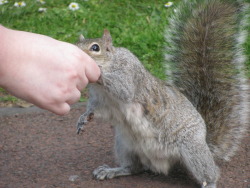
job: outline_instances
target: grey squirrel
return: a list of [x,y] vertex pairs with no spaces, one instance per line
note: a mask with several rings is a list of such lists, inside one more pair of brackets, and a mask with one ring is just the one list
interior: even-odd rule
[[170,83],[157,79],[146,70],[137,58],[127,49],[114,47],[109,31],[105,30],[102,38],[92,39],[85,39],[81,35],[77,46],[92,57],[101,68],[101,76],[98,82],[89,85],[89,98],[86,111],[79,119],[77,125],[78,133],[94,114],[98,114],[113,124],[115,129],[115,154],[120,166],[115,168],[104,165],[94,170],[93,174],[95,178],[100,180],[139,173],[146,169],[167,175],[170,168],[179,160],[184,165],[202,187],[215,188],[219,177],[219,170],[214,160],[219,159],[229,160],[235,153],[249,123],[249,91],[244,72],[244,64],[245,60],[242,50],[242,45],[244,41],[244,17],[245,7],[242,2],[234,0],[198,0],[190,2],[186,0],[181,4],[172,18],[166,36],[168,43],[166,59],[166,70],[171,79]]

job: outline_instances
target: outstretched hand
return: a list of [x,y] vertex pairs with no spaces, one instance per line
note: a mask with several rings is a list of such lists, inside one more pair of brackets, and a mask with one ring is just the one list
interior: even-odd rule
[[70,105],[78,101],[80,97],[80,91],[90,82],[96,82],[100,75],[100,70],[93,60],[86,54],[74,45],[56,40],[46,36],[37,34],[20,31],[11,30],[0,26],[0,86],[4,88],[9,92],[17,97],[21,98],[38,106],[60,115],[68,113],[70,109]]

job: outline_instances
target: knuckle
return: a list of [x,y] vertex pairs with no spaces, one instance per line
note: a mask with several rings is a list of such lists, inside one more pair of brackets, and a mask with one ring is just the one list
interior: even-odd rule
[[73,80],[78,78],[79,77],[78,73],[77,68],[72,66],[68,71],[69,73],[70,79],[74,79]]

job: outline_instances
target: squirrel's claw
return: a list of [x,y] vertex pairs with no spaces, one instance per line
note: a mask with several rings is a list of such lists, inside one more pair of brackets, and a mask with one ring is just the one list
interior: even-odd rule
[[80,134],[81,130],[82,132],[82,127],[78,127],[77,130],[77,134]]
[[77,124],[77,134],[80,134],[81,131],[83,131],[84,124],[85,126],[88,122],[89,121],[85,119],[87,119],[86,115],[83,120],[82,122],[81,116]]

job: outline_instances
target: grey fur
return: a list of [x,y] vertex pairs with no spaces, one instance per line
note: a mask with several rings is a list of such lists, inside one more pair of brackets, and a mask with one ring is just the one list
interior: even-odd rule
[[[90,96],[87,108],[87,112],[80,117],[77,125],[78,131],[82,129],[90,114],[94,113],[111,122],[115,128],[115,148],[116,158],[121,167],[111,168],[106,165],[98,167],[93,173],[94,177],[101,180],[118,176],[123,176],[138,173],[145,169],[149,169],[155,172],[167,175],[169,170],[177,161],[181,161],[187,168],[202,187],[215,188],[219,175],[219,170],[214,161],[214,156],[217,157],[227,159],[232,156],[234,152],[228,151],[224,151],[232,148],[220,146],[216,146],[210,136],[211,132],[207,132],[207,124],[213,121],[214,117],[209,115],[210,118],[208,123],[207,118],[200,110],[200,102],[206,104],[208,112],[214,115],[219,114],[224,109],[223,105],[227,105],[231,106],[232,112],[237,114],[237,117],[229,111],[228,117],[223,113],[223,117],[228,119],[233,118],[241,119],[241,117],[247,117],[248,107],[243,101],[248,104],[249,100],[248,95],[241,84],[243,79],[239,78],[242,73],[230,77],[230,81],[233,81],[232,91],[222,85],[228,81],[223,79],[219,82],[211,81],[211,83],[221,84],[215,86],[215,90],[221,88],[221,93],[231,97],[235,100],[233,104],[224,104],[214,109],[209,106],[214,101],[218,94],[211,95],[211,98],[204,98],[209,101],[196,100],[199,96],[195,96],[189,97],[186,93],[185,82],[178,85],[184,77],[187,81],[188,87],[192,81],[191,76],[185,77],[186,73],[179,69],[175,72],[177,76],[173,77],[173,83],[180,88],[177,88],[154,77],[144,68],[140,62],[131,52],[124,48],[116,48],[112,46],[112,40],[108,31],[105,31],[102,38],[94,39],[83,39],[77,43],[77,46],[90,55],[97,63],[100,67],[102,72],[101,77],[98,83],[89,85]],[[217,126],[213,128],[218,137],[223,137],[224,145],[228,144],[228,139],[224,139],[224,134],[238,144],[241,137],[242,133],[246,128],[246,120],[238,121],[231,121],[238,124],[233,124],[229,126],[229,131],[224,132],[219,130],[224,130],[223,126]],[[223,78],[222,74],[227,78],[227,72],[237,72],[234,63],[229,63],[219,74],[217,78]],[[215,3],[219,2],[228,6],[236,6],[231,2],[216,0],[202,0],[202,8],[209,6],[209,3]],[[93,51],[90,47],[94,44],[99,45],[100,51]],[[190,90],[195,91],[201,88],[191,84]],[[186,2],[186,6],[194,7],[199,5]],[[189,65],[184,61],[180,61],[184,67]],[[212,76],[210,75],[201,79],[209,80]],[[172,23],[180,24],[178,18]],[[193,64],[194,72],[199,68],[194,67],[196,63]],[[242,89],[235,93],[235,88]],[[222,9],[219,11],[228,11],[228,9]],[[171,55],[173,61],[175,54]],[[233,145],[233,151],[237,147]],[[231,99],[226,96],[226,100]],[[203,117],[206,121],[206,125],[203,119]],[[197,7],[196,11],[201,8]],[[201,93],[206,90],[202,89]],[[210,7],[212,11],[214,7]]]
[[229,161],[231,157],[235,154],[242,138],[247,131],[246,130],[249,125],[249,100],[249,87],[245,73],[245,66],[246,58],[244,55],[243,45],[249,31],[247,26],[248,6],[244,6],[243,1],[231,0],[195,0],[189,3],[185,3],[180,6],[176,14],[171,18],[170,25],[166,33],[166,38],[168,42],[168,46],[167,51],[172,55],[166,55],[167,61],[167,73],[172,82],[192,103],[205,120],[208,132],[207,137],[207,142],[212,152],[215,157]]

